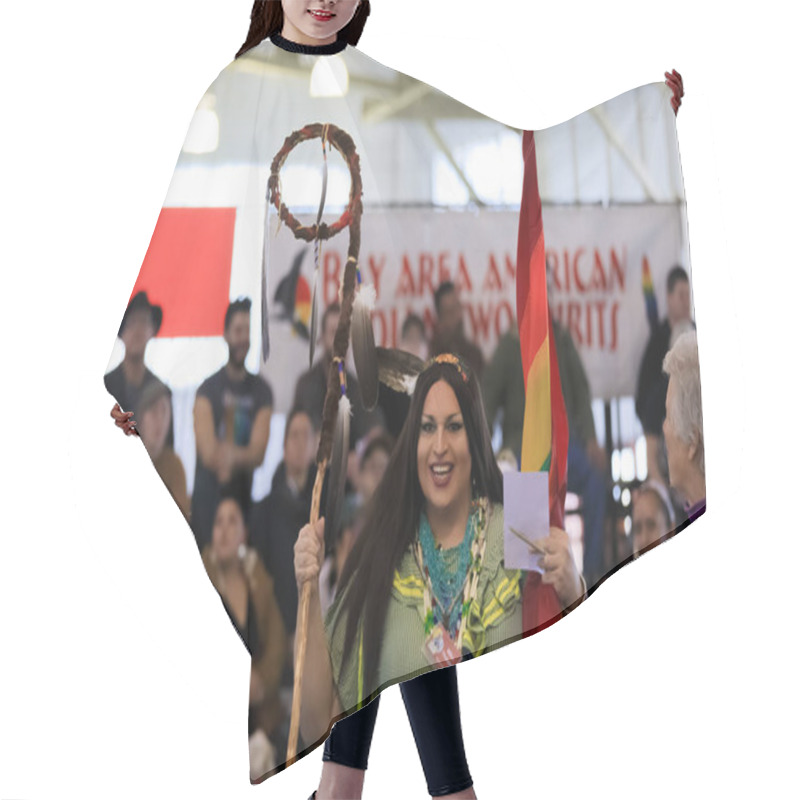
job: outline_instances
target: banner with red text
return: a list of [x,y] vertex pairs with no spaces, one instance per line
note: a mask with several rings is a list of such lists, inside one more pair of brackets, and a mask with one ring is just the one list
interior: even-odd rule
[[[665,309],[666,274],[681,258],[680,213],[678,206],[644,204],[618,207],[545,207],[543,211],[547,258],[550,271],[551,309],[554,317],[569,328],[588,375],[593,396],[606,398],[634,394],[639,365],[649,334],[641,283],[642,260],[649,261],[660,309]],[[403,322],[409,312],[422,316],[430,336],[436,319],[432,294],[442,281],[454,281],[464,310],[465,335],[480,346],[486,359],[491,359],[499,337],[515,322],[515,281],[518,211],[485,211],[481,214],[459,211],[393,210],[391,214],[364,211],[361,261],[364,279],[374,285],[377,298],[372,320],[377,345],[397,348]],[[291,313],[283,320],[272,320],[271,331],[282,343],[261,371],[275,389],[277,411],[288,411],[297,379],[307,367],[308,339],[285,335],[291,328]],[[313,252],[292,238],[277,236],[272,247],[272,291],[300,261],[298,281],[311,283],[314,269]],[[322,249],[320,286],[323,308],[336,300],[346,251],[334,241]]]

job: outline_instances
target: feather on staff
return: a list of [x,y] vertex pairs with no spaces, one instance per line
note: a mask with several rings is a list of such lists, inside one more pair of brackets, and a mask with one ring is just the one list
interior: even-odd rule
[[390,388],[398,392],[404,392],[410,395],[413,394],[416,378],[424,368],[425,364],[421,359],[414,355],[402,350],[391,348],[376,347],[376,357],[379,380]]
[[267,204],[265,215],[264,230],[264,240],[262,256],[261,283],[261,359],[263,364],[268,360],[270,351],[269,326],[268,301],[268,269],[270,205]]
[[357,289],[354,304],[351,331],[353,357],[363,404],[368,411],[374,409],[378,400],[379,376],[371,314],[374,307],[376,297],[374,287],[362,283],[360,271],[356,265]]
[[326,147],[328,130],[327,123],[323,128],[321,138],[322,142],[323,164],[322,189],[315,226],[316,234],[314,241],[314,258],[315,266],[313,278],[310,322],[309,369],[313,364],[315,349],[318,333],[319,316],[318,311],[318,291],[320,267],[320,225],[327,191],[328,167]]
[[343,505],[349,451],[351,403],[346,394],[346,378],[344,363],[341,359],[337,359],[337,366],[341,395],[339,399],[335,431],[330,462],[330,474],[326,513],[326,529],[330,541],[335,541],[340,522],[341,513]]

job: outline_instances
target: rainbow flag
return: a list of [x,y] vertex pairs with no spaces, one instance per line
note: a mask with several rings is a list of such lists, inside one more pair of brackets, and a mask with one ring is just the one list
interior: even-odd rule
[[[523,131],[524,174],[518,240],[517,267],[517,315],[525,389],[525,403],[521,459],[521,471],[549,471],[550,524],[563,528],[569,432],[559,373],[548,303],[541,199],[539,194],[533,131]],[[523,597],[523,630],[527,636],[556,621],[561,616],[561,607],[552,586],[542,583],[539,573],[532,572],[528,574]]]
[[644,255],[642,263],[642,288],[645,300],[646,311],[648,320],[651,330],[657,327],[659,322],[657,300],[654,293],[653,282],[648,259]]

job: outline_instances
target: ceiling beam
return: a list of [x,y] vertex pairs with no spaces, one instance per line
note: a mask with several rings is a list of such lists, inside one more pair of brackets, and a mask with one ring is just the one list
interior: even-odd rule
[[362,118],[365,123],[374,124],[385,120],[417,102],[432,92],[433,88],[424,82],[415,82],[400,91],[388,100],[378,102],[364,111]]
[[471,201],[480,207],[484,207],[485,203],[480,199],[475,191],[473,186],[456,161],[449,148],[440,135],[432,121],[428,119],[425,122],[426,127],[438,148],[446,158],[467,190]]
[[616,127],[602,109],[601,106],[590,109],[590,113],[609,141],[620,154],[625,162],[639,180],[649,200],[658,202],[667,198],[659,198],[659,193],[656,183],[651,177],[646,166],[639,156],[631,151],[626,147],[623,139]]

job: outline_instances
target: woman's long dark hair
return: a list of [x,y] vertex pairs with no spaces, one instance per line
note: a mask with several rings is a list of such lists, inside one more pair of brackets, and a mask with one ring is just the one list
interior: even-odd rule
[[[283,8],[280,0],[255,0],[251,12],[251,24],[245,41],[236,54],[237,58],[267,38],[282,31],[284,22]],[[362,0],[350,22],[340,30],[337,38],[346,40],[348,44],[355,46],[358,42],[362,33],[366,20],[370,13],[370,0]]]
[[488,496],[493,503],[502,503],[503,480],[493,452],[480,386],[475,373],[461,362],[469,382],[464,381],[458,369],[452,364],[435,362],[418,375],[408,414],[382,479],[365,509],[361,531],[344,566],[337,591],[343,594],[338,620],[347,619],[343,657],[346,661],[354,644],[359,620],[363,618],[365,686],[371,686],[377,672],[384,627],[395,571],[415,537],[424,501],[417,470],[417,449],[424,403],[431,386],[444,379],[454,391],[464,420],[472,463],[472,482],[477,496]]

